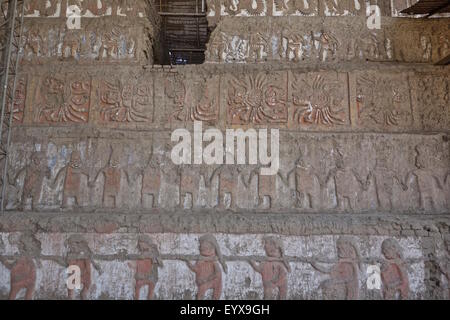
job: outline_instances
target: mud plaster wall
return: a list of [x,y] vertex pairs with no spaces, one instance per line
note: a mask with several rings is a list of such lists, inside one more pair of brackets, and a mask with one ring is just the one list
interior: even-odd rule
[[[179,299],[226,298],[337,299],[449,299],[449,269],[450,153],[449,68],[429,65],[448,50],[448,19],[421,21],[386,18],[386,26],[363,43],[350,43],[341,26],[362,40],[362,17],[222,17],[214,34],[236,35],[237,27],[247,27],[251,36],[254,24],[275,37],[291,23],[295,32],[313,35],[314,48],[304,60],[302,43],[284,39],[290,54],[271,49],[263,56],[263,45],[249,45],[255,51],[242,60],[227,60],[228,54],[209,54],[218,59],[201,66],[165,67],[151,64],[152,22],[138,12],[124,18],[113,2],[87,9],[81,21],[86,25],[66,40],[65,17],[37,4],[26,20],[27,40],[13,108],[14,125],[7,183],[6,213],[0,217],[0,297],[5,298],[63,299],[132,298]],[[262,176],[258,165],[175,166],[170,159],[172,129],[192,128],[194,121],[203,121],[203,128],[280,129],[280,170],[276,176]],[[77,264],[82,272],[82,290],[67,291],[65,267]],[[367,266],[381,266],[382,285],[380,291],[367,289]],[[233,39],[224,37],[222,47],[233,53]],[[408,42],[395,33],[401,26],[407,36]],[[82,47],[87,32],[92,39],[89,46]],[[210,270],[214,270],[213,280],[203,283]],[[217,36],[212,38],[207,49],[212,52]]]

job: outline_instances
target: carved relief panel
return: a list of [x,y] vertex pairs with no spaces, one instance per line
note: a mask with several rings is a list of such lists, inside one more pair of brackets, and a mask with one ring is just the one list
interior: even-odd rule
[[55,62],[55,59],[66,61],[93,62],[135,62],[144,58],[144,51],[152,55],[151,47],[147,47],[151,41],[148,34],[144,32],[144,27],[138,25],[131,26],[131,23],[116,23],[109,20],[87,20],[81,30],[75,29],[67,29],[65,25],[61,25],[42,20],[25,22],[23,39],[24,40],[23,51],[24,63],[49,62]]
[[171,73],[156,76],[163,84],[161,89],[164,95],[163,97],[166,107],[162,114],[158,115],[164,123],[175,126],[178,126],[196,121],[201,121],[207,124],[217,124],[219,120],[220,101],[219,100],[219,89],[221,80],[219,75],[209,75],[201,73],[191,74]]
[[140,123],[153,121],[154,104],[154,96],[153,77],[148,77],[144,78],[139,76],[133,77],[121,77],[121,78],[105,76],[97,80],[97,92],[98,106],[96,109],[100,122],[107,123]]
[[411,78],[411,89],[412,101],[414,108],[416,120],[422,130],[438,130],[436,129],[447,130],[450,128],[450,79],[448,74],[442,73],[433,74],[433,75],[425,73],[415,73]]
[[286,72],[277,72],[268,74],[260,73],[242,74],[228,77],[226,81],[226,89],[223,90],[227,96],[227,120],[228,124],[256,125],[261,124],[286,124],[288,119],[287,92],[288,81]]
[[290,83],[290,94],[291,102],[289,118],[292,128],[300,127],[304,129],[331,128],[335,128],[343,126],[347,127],[350,125],[350,121],[347,90],[348,90],[346,74],[330,73],[292,73],[292,77]]
[[13,79],[11,79],[7,88],[8,92],[7,101],[7,105],[8,111],[12,111],[13,115],[13,123],[18,124],[23,123],[24,119],[25,111],[25,107],[27,91],[28,79],[27,75],[18,75],[15,86],[15,93],[12,92],[14,85]]
[[376,74],[369,72],[356,73],[356,101],[355,106],[356,117],[358,126],[380,130],[399,130],[402,128],[409,128],[413,127],[413,118],[408,77],[408,73],[396,74],[392,73]]
[[79,14],[83,17],[119,16],[138,17],[144,17],[146,12],[150,5],[141,0],[128,0],[124,1],[108,0],[86,0],[82,1],[78,0],[50,0],[46,1],[40,0],[31,0],[26,3],[25,10],[25,17],[47,17],[51,18],[66,17],[67,9],[71,6],[76,5],[79,9]]
[[33,122],[38,123],[87,123],[89,119],[91,92],[91,77],[86,75],[72,74],[57,74],[49,73],[44,76],[36,78],[35,93],[32,107],[33,113]]

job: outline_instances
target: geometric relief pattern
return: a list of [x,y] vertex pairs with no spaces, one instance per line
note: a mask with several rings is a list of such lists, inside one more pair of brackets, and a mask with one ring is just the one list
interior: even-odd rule
[[227,95],[227,104],[228,109],[227,116],[229,124],[264,124],[287,123],[288,118],[287,95],[287,72],[268,74],[263,73],[251,74],[238,77],[232,76],[228,79],[227,84],[228,88]]
[[101,79],[99,85],[99,100],[100,122],[147,122],[152,121],[153,113],[153,87],[152,82],[147,81],[147,79],[111,79],[113,80]]
[[441,129],[450,129],[450,79],[448,75],[420,74],[412,79],[412,91],[415,95],[414,103],[417,114],[417,117],[422,129],[426,130]]
[[292,125],[309,126],[323,126],[327,127],[348,124],[349,120],[348,110],[346,77],[345,74],[327,75],[329,74],[294,74],[291,89],[293,111],[290,116],[294,124]]
[[34,104],[34,122],[39,123],[87,123],[89,117],[91,86],[91,80],[89,76],[49,74],[40,78],[36,92]]
[[356,108],[358,124],[366,128],[381,129],[389,128],[393,130],[404,127],[411,127],[413,119],[411,105],[408,81],[406,74],[384,74],[367,72],[356,75]]

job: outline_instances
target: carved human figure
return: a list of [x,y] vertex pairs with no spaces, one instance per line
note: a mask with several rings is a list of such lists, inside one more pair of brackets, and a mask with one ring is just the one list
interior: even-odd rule
[[358,173],[354,168],[346,166],[344,162],[343,155],[338,148],[337,150],[336,148],[338,156],[336,160],[335,186],[336,190],[337,202],[337,207],[343,210],[347,210],[352,211],[356,209],[358,201],[359,194],[363,191],[367,191],[371,182],[373,175],[371,171],[366,178],[362,179]]
[[444,245],[446,252],[447,257],[445,257],[444,261],[438,262],[438,267],[439,271],[445,278],[447,282],[448,298],[449,300],[450,298],[450,236],[448,235],[444,237]]
[[82,159],[81,158],[81,153],[77,150],[72,151],[70,160],[68,164],[59,170],[57,174],[55,179],[55,183],[58,181],[61,174],[65,174],[63,185],[63,195],[62,206],[66,208],[69,204],[69,199],[73,199],[76,207],[80,206],[80,202],[82,187],[82,183],[81,183],[83,174],[88,180],[89,174],[83,167]]
[[305,59],[310,57],[310,43],[309,45],[310,40],[309,38],[305,39],[303,34],[299,33],[298,30],[291,28],[285,28],[282,33],[282,38],[285,45],[280,46],[280,53],[282,57],[284,56],[287,61],[292,61],[297,62]]
[[158,278],[158,268],[164,266],[157,247],[148,236],[142,235],[139,236],[137,245],[139,253],[135,260],[131,262],[128,265],[135,270],[135,300],[139,300],[141,289],[146,286],[148,287],[147,299],[150,300],[154,298],[154,291]]
[[76,31],[68,30],[64,35],[62,49],[62,57],[65,58],[78,58],[79,51],[80,47],[80,40],[79,35]]
[[445,206],[446,199],[450,194],[450,170],[445,167],[439,168],[439,165],[443,164],[445,160],[439,159],[438,151],[429,146],[424,146],[418,145],[415,149],[416,153],[415,162],[416,169],[409,172],[406,176],[405,181],[399,181],[401,184],[404,191],[406,191],[412,183],[416,182],[417,184],[420,197],[420,208],[427,211],[436,210],[442,210]]
[[9,257],[0,256],[0,261],[6,268],[10,270],[10,287],[9,300],[15,300],[20,290],[25,289],[25,300],[32,300],[36,283],[36,264],[39,268],[42,266],[40,260],[35,257],[41,256],[41,243],[32,234],[22,233],[20,237],[17,245],[19,252],[17,256],[9,258]]
[[407,299],[409,294],[409,282],[406,265],[402,255],[401,249],[397,242],[393,239],[387,239],[383,241],[381,248],[382,253],[385,258],[381,266],[381,270],[382,290],[384,299],[394,299],[398,298],[403,299]]
[[[120,166],[120,157],[118,154],[114,154],[113,148],[111,147],[109,156],[107,164],[98,172],[93,181],[88,184],[92,188],[101,173],[104,177],[103,198],[103,206],[112,208],[116,208],[118,203],[117,202],[120,190],[121,179],[122,175],[122,170]],[[128,183],[130,183],[128,174],[125,172]]]
[[102,34],[101,39],[101,44],[99,49],[99,53],[97,59],[108,59],[112,57],[118,57],[119,55],[119,46],[120,34],[120,30],[114,27],[109,31],[106,31]]
[[223,62],[224,56],[228,50],[228,40],[227,35],[223,32],[219,32],[213,37],[211,37],[211,41],[207,44],[208,48],[206,54],[208,54],[208,59],[211,61]]
[[31,197],[31,206],[32,210],[36,208],[39,200],[42,186],[45,178],[50,179],[51,175],[51,170],[48,166],[46,162],[46,156],[44,152],[40,151],[36,151],[32,153],[30,159],[30,163],[26,165],[17,173],[14,179],[15,183],[19,177],[24,171],[25,175],[21,200],[18,210],[24,210],[27,202]]
[[277,175],[264,175],[258,174],[258,186],[259,206],[265,206],[266,208],[270,208],[274,206],[274,201],[277,197],[276,184]]
[[254,270],[261,274],[264,290],[264,299],[273,299],[276,295],[281,301],[287,298],[287,275],[291,270],[289,263],[284,256],[284,250],[280,240],[270,236],[268,236],[263,239],[264,248],[267,256],[267,259],[259,263],[259,264],[254,261],[249,261]]
[[24,37],[25,38],[24,51],[24,56],[27,57],[31,56],[38,57],[43,55],[43,53],[41,49],[41,47],[43,40],[38,30],[33,29],[28,31]]
[[360,259],[358,250],[355,244],[349,239],[340,237],[336,242],[338,261],[330,270],[319,265],[314,260],[310,264],[318,271],[329,274],[330,278],[322,282],[320,286],[322,290],[323,294],[326,299],[339,299],[354,300],[359,298],[358,274]]
[[186,165],[182,165],[179,170],[180,176],[180,205],[186,209],[192,209],[198,204],[199,196],[200,179],[201,179],[200,173],[192,166]]
[[219,265],[219,262],[221,264],[224,272],[227,273],[227,266],[221,254],[219,246],[214,236],[208,234],[200,237],[199,242],[199,246],[200,256],[197,262],[193,265],[190,261],[186,260],[186,264],[191,271],[195,273],[196,277],[196,283],[198,288],[197,295],[197,300],[203,300],[208,290],[212,290],[212,298],[215,300],[219,300],[222,292],[222,271]]
[[[331,59],[332,60],[336,58],[337,50],[340,44],[337,38],[332,34],[328,32],[322,30],[319,36],[312,34],[313,43],[318,42],[318,57],[320,61],[324,62]],[[313,45],[313,50],[315,47]]]
[[238,188],[238,184],[240,175],[239,168],[235,166],[231,166],[223,165],[219,170],[219,208],[225,209],[234,207],[236,204],[236,195]]
[[318,209],[321,201],[321,186],[319,181],[317,177],[314,173],[312,167],[306,163],[302,156],[297,160],[292,173],[295,174],[295,187],[297,198],[297,204],[300,208],[309,209]]
[[[91,265],[100,273],[102,272],[100,266],[94,261],[93,256],[94,256],[86,240],[80,235],[72,235],[65,241],[65,245],[67,248],[67,253],[65,259],[65,266],[75,266],[79,267],[81,279],[80,280],[82,287],[80,294],[80,298],[83,300],[87,300],[92,281],[92,270]],[[68,289],[68,295],[69,299],[74,299],[74,290],[69,288]]]
[[157,206],[158,202],[161,184],[161,170],[159,166],[155,163],[150,163],[144,170],[142,176],[141,201],[142,206],[145,208],[154,208]]
[[261,33],[251,33],[249,36],[249,44],[248,48],[249,50],[248,57],[254,61],[257,62],[262,61],[264,57],[267,53],[266,50],[267,50],[268,42]]

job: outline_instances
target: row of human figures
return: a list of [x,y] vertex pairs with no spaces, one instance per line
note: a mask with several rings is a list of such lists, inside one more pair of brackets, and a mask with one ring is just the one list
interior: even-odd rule
[[[334,168],[330,168],[326,178],[316,172],[313,166],[300,157],[291,171],[284,177],[280,174],[276,176],[259,176],[259,170],[240,166],[223,165],[209,172],[200,172],[193,166],[174,166],[170,159],[160,163],[151,157],[145,168],[122,167],[119,157],[114,156],[111,148],[111,153],[105,166],[92,173],[83,161],[79,151],[73,151],[68,162],[53,176],[45,151],[33,152],[28,163],[7,178],[9,185],[22,192],[17,210],[25,210],[30,199],[32,211],[37,209],[45,180],[50,187],[55,189],[62,183],[62,208],[87,206],[82,201],[84,186],[92,189],[100,176],[104,177],[103,185],[102,206],[106,208],[117,208],[120,195],[125,189],[121,182],[125,177],[128,183],[127,189],[132,186],[132,182],[141,181],[140,207],[146,209],[165,206],[159,201],[162,191],[162,183],[170,184],[178,187],[179,198],[178,205],[182,206],[190,195],[190,203],[187,209],[193,209],[199,201],[199,189],[202,176],[207,187],[211,188],[213,177],[218,176],[218,207],[226,209],[236,207],[239,185],[244,185],[249,191],[254,175],[258,176],[258,193],[260,205],[268,203],[267,207],[272,208],[277,198],[277,179],[290,188],[295,188],[297,202],[296,207],[309,210],[326,209],[323,198],[329,182],[333,179],[338,210],[357,210],[360,195],[365,192],[374,192],[373,196],[382,210],[391,210],[396,206],[393,202],[395,187],[401,192],[414,192],[418,202],[417,209],[431,210],[441,210],[449,206],[450,184],[450,173],[448,169],[441,172],[430,167],[425,154],[417,152],[415,164],[416,168],[403,177],[390,170],[374,168],[367,176],[361,175],[354,169],[344,163],[342,154],[338,149]],[[19,184],[23,176],[23,187]]]
[[[339,237],[336,242],[337,259],[325,262],[315,258],[305,258],[285,257],[282,240],[273,236],[263,237],[263,246],[267,256],[258,258],[234,257],[223,256],[216,238],[209,233],[199,237],[199,256],[160,255],[157,246],[148,235],[138,235],[137,254],[130,254],[123,250],[114,255],[106,256],[94,254],[82,235],[72,235],[64,243],[67,249],[65,256],[41,255],[41,243],[32,234],[22,233],[18,242],[19,254],[12,256],[0,255],[0,262],[10,270],[10,288],[9,299],[16,299],[20,290],[25,289],[25,299],[33,299],[36,283],[36,266],[42,266],[41,261],[50,260],[64,267],[75,266],[79,267],[81,278],[81,286],[79,294],[81,299],[88,299],[92,283],[92,266],[100,274],[104,272],[97,261],[127,261],[129,267],[134,270],[134,298],[139,300],[142,288],[147,287],[147,299],[153,299],[156,285],[159,279],[158,269],[164,267],[163,260],[180,260],[185,262],[187,267],[195,274],[195,281],[197,288],[196,299],[204,299],[210,292],[213,299],[221,299],[223,284],[223,274],[228,272],[227,261],[246,261],[261,277],[265,299],[286,299],[288,290],[288,274],[291,270],[291,262],[298,261],[310,264],[316,271],[329,275],[328,279],[321,282],[319,287],[325,299],[359,299],[359,274],[362,263],[358,248],[351,238]],[[381,291],[384,299],[409,299],[410,293],[408,266],[402,254],[402,249],[396,240],[388,238],[381,243],[381,252],[384,258],[377,261],[381,266]],[[447,261],[447,266],[439,263],[439,268],[448,281],[450,275]],[[76,299],[76,290],[68,288],[68,299]]]

